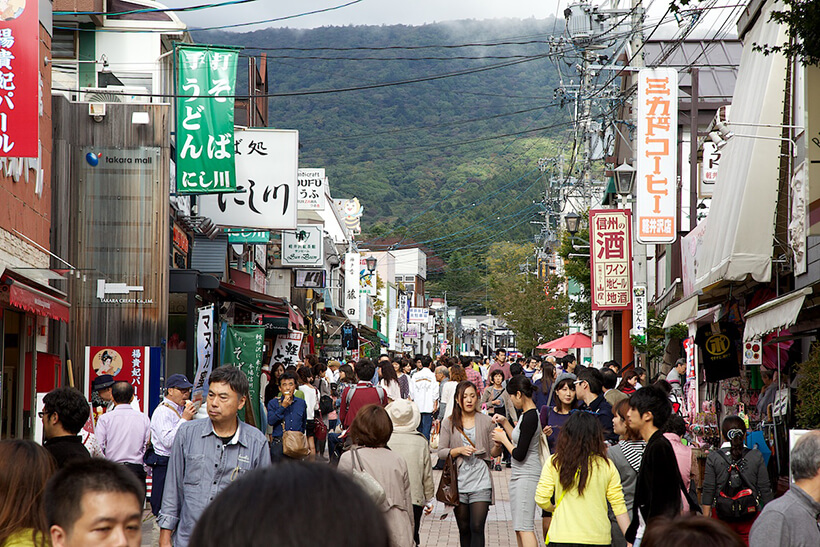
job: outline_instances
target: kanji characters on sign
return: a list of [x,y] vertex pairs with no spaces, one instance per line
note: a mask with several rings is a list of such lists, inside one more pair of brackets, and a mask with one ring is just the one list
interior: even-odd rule
[[627,210],[590,210],[590,251],[592,283],[592,310],[620,310],[632,308],[631,249],[631,213]]
[[0,22],[0,157],[15,157],[36,158],[39,154],[39,74],[40,58],[38,2],[30,1],[23,5],[23,11],[18,17]]

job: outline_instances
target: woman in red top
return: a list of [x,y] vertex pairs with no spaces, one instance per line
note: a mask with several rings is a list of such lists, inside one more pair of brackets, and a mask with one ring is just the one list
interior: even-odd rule
[[638,382],[638,375],[633,368],[624,372],[620,383],[618,386],[619,390],[628,395],[630,395],[636,391],[636,386]]

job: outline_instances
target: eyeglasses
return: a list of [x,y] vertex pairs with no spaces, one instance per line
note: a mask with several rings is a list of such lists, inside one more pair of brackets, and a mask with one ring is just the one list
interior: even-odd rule
[[584,380],[576,380],[572,383],[575,385],[579,385],[584,382],[587,382]]
[[45,417],[44,416],[52,414],[52,413],[53,412],[44,410],[45,411],[42,411],[38,412],[38,416],[41,418]]

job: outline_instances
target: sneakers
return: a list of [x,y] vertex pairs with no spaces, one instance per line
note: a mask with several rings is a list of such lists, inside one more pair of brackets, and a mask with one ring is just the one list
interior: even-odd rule
[[495,471],[501,471],[502,469],[500,464],[496,464],[494,468]]

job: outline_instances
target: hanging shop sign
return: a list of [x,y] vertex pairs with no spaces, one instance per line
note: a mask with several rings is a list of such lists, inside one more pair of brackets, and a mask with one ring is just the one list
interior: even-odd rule
[[235,229],[229,229],[224,231],[228,234],[228,243],[235,244],[265,244],[269,242],[270,238],[270,231],[259,231]]
[[372,273],[367,266],[366,258],[360,258],[360,294],[368,296],[377,296],[377,274],[375,270]]
[[151,363],[149,347],[90,346],[85,346],[85,355],[86,370],[85,379],[85,395],[91,397],[90,387],[96,377],[103,375],[111,375],[115,381],[124,381],[130,383],[134,388],[135,402],[131,404],[147,414],[149,410],[148,391],[148,381]]
[[306,288],[317,289],[326,287],[326,270],[296,270],[296,281],[295,288]]
[[709,198],[713,196],[715,184],[717,180],[717,176],[718,168],[722,153],[714,142],[710,141],[704,141],[702,148],[702,159],[698,193],[698,198]]
[[208,379],[211,373],[213,366],[214,338],[214,309],[213,305],[198,308],[197,313],[198,314],[196,331],[197,349],[197,367],[194,379],[191,397],[192,402],[197,405],[201,405],[205,400],[208,389]]
[[763,343],[761,338],[754,338],[754,339],[744,342],[743,349],[743,365],[762,365],[762,357]]
[[631,214],[630,210],[608,209],[590,210],[590,248],[592,295],[592,310],[623,310],[632,308],[632,273],[631,269],[632,251]]
[[298,159],[298,131],[261,129],[237,130],[235,136],[237,193],[231,194],[207,195],[200,198],[200,214],[210,218],[220,226],[278,230],[296,229],[297,223],[296,186]]
[[695,343],[693,337],[688,337],[682,341],[687,365],[686,374],[687,380],[693,380],[696,378],[695,361]]
[[320,267],[324,265],[324,240],[322,227],[318,225],[298,225],[295,232],[283,232],[282,236],[281,259],[283,266],[307,266]]
[[428,323],[429,317],[429,308],[410,307],[408,310],[408,323],[417,323],[424,324]]
[[674,243],[677,233],[677,171],[678,83],[677,70],[670,68],[646,68],[639,71],[638,78],[638,108],[636,184],[637,192],[636,215],[637,240],[643,244]]
[[181,194],[228,193],[237,191],[234,146],[234,108],[235,82],[238,54],[237,49],[176,45],[178,75],[176,107],[177,112],[176,127],[176,152],[177,192]]
[[326,205],[326,199],[325,195],[327,187],[327,179],[325,175],[325,169],[319,169],[299,168],[297,176],[297,189],[298,193],[297,200],[299,210],[324,210]]
[[350,321],[358,322],[360,319],[360,253],[346,253],[344,262],[345,276],[344,311]]
[[282,363],[286,368],[289,366],[297,366],[299,359],[299,354],[303,338],[303,332],[291,330],[286,334],[282,334],[278,335],[274,346],[271,358],[271,364],[276,363]]
[[39,23],[38,2],[31,0],[27,1],[3,2],[4,7],[0,15],[0,157],[39,158],[39,127],[40,103],[42,92],[40,85]]
[[646,287],[642,285],[635,285],[632,290],[633,292],[633,330],[632,334],[641,338],[644,344],[646,340],[647,318],[647,300]]
[[[240,418],[264,430],[265,426],[259,418],[258,402],[260,401],[260,387],[262,359],[264,344],[265,327],[254,325],[228,325],[226,333],[222,365],[232,365],[241,369],[249,379],[249,401],[239,413]],[[247,416],[248,409],[252,415],[252,418]]]
[[341,199],[335,200],[336,205],[342,216],[344,221],[345,227],[349,236],[355,235],[361,233],[361,218],[363,215],[363,207],[358,199],[355,197],[351,199]]

